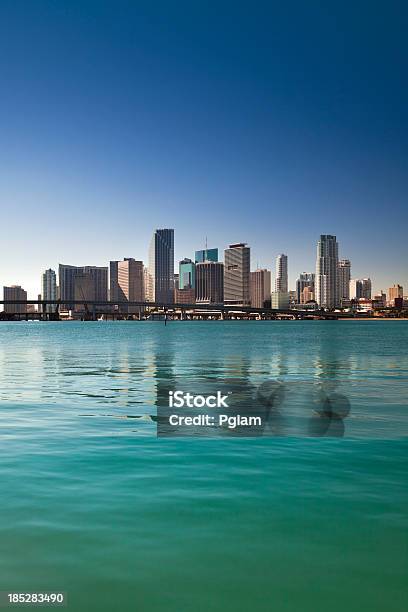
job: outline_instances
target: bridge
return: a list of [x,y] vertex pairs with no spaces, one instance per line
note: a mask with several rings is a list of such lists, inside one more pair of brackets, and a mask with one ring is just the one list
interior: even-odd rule
[[[160,316],[165,319],[206,319],[211,318],[224,320],[229,319],[255,319],[272,320],[282,318],[307,319],[328,319],[353,318],[353,313],[331,312],[321,310],[306,310],[261,308],[223,304],[173,303],[138,301],[129,301],[71,300],[67,301],[57,300],[40,300],[0,300],[0,320],[60,320],[62,311],[72,310],[75,318],[86,320],[95,320],[102,317],[107,320],[135,318],[144,319]],[[27,311],[27,306],[38,306],[36,311]]]

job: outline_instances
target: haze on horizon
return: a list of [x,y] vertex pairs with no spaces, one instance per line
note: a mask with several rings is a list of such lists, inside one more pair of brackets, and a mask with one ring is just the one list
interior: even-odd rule
[[399,282],[408,294],[408,167],[407,4],[395,0],[386,4],[358,1],[350,5],[297,1],[287,5],[278,2],[158,3],[116,2],[3,0],[0,11],[0,74],[3,87],[0,99],[0,193],[2,232],[0,244],[0,285],[21,284],[34,299],[39,291],[41,271],[62,263],[77,265],[108,265],[109,260],[133,257],[147,261],[148,243],[155,227],[175,227],[176,263],[205,245],[223,250],[229,243],[243,241],[251,245],[252,265],[274,269],[276,254],[288,254],[290,289],[301,271],[314,271],[317,240],[320,234],[336,234],[340,247],[340,256],[352,260],[352,278],[372,277],[374,292]]

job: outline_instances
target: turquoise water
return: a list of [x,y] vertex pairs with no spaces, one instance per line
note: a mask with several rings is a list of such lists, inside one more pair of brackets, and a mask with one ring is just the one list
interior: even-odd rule
[[[286,611],[406,611],[408,592],[407,483],[408,323],[395,321],[314,322],[233,322],[109,323],[0,323],[0,421],[1,451],[0,474],[0,590],[41,591],[53,589],[67,592],[69,609],[77,611]],[[209,384],[228,385],[240,394],[242,389],[255,392],[264,381],[278,381],[287,389],[281,429],[256,438],[218,437],[156,438],[156,404],[172,387],[205,389]],[[322,387],[348,398],[351,410],[344,422],[344,437],[330,434],[308,438],[310,410],[302,398]]]

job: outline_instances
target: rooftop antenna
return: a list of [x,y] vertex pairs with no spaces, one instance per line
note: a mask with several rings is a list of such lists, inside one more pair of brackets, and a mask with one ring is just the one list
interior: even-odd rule
[[207,251],[208,246],[207,241],[207,235],[205,238],[205,248]]

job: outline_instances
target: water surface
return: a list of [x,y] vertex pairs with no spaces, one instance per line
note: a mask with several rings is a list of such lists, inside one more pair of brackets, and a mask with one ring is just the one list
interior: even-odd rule
[[[0,590],[33,590],[56,589],[68,592],[69,608],[76,611],[111,610],[173,611],[194,610],[290,611],[407,610],[407,474],[408,323],[395,321],[307,322],[175,322],[122,322],[0,323],[0,490]],[[280,381],[287,390],[283,425],[279,436],[198,438],[156,439],[155,409],[171,388],[197,388],[197,392],[218,385],[253,393],[266,381]],[[344,421],[344,437],[328,435],[307,438],[310,409],[304,395],[320,387],[349,398],[351,412]]]

